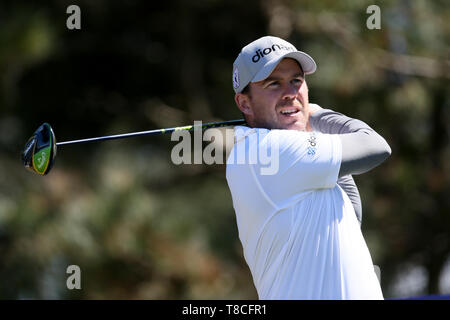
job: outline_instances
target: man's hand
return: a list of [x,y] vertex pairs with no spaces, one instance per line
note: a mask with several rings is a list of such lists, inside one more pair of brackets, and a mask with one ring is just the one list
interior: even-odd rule
[[306,126],[306,131],[313,131],[312,127],[310,125],[310,119],[309,117],[316,112],[323,109],[321,108],[323,107],[318,106],[320,105],[310,103],[309,106],[308,119],[307,128]]

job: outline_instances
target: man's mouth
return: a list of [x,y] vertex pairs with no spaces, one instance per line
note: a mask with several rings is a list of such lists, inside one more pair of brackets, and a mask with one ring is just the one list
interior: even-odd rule
[[297,107],[287,107],[289,108],[284,108],[281,110],[280,111],[281,114],[287,116],[292,116],[298,113],[301,110]]

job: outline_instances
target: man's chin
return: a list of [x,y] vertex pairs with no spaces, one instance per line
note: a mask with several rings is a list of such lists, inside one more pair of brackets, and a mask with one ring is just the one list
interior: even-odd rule
[[297,121],[299,120],[288,123],[281,123],[280,125],[280,129],[295,130],[302,131],[306,131],[306,123],[302,122],[304,121]]
[[278,121],[269,123],[267,122],[260,121],[256,121],[254,122],[252,127],[260,128],[264,128],[272,130],[273,129],[294,130],[303,131],[307,131],[307,127],[305,121],[302,120],[304,119],[293,119],[290,121],[286,121],[286,119],[278,119]]
[[306,127],[304,126],[305,125],[301,126],[295,125],[297,126],[291,126],[285,129],[290,130],[305,131],[307,131]]

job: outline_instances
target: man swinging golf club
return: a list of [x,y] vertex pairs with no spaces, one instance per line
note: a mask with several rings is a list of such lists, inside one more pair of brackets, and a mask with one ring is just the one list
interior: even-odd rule
[[[235,144],[227,160],[226,177],[231,193],[245,259],[250,269],[259,299],[383,299],[380,284],[376,276],[370,254],[360,229],[361,217],[361,205],[358,190],[351,175],[367,172],[383,162],[391,154],[391,149],[384,139],[365,123],[309,102],[308,91],[305,75],[314,73],[317,65],[310,56],[298,50],[291,44],[277,37],[266,36],[256,40],[243,48],[234,62],[232,80],[235,93],[235,102],[245,118],[247,125],[235,127]],[[261,174],[262,163],[233,161],[240,150],[244,152],[244,159],[251,159],[251,152],[262,148],[278,157],[279,165],[277,172],[270,174]]]

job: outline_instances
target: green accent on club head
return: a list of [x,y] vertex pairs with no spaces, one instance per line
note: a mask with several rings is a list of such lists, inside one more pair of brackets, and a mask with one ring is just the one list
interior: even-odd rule
[[43,175],[45,174],[50,162],[51,150],[51,146],[50,146],[41,150],[35,154],[33,156],[33,167],[36,173]]
[[28,169],[40,175],[46,175],[51,169],[53,165],[56,154],[56,141],[54,133],[51,127],[48,123],[43,123],[34,133],[32,137],[28,140],[22,153],[22,164]]

